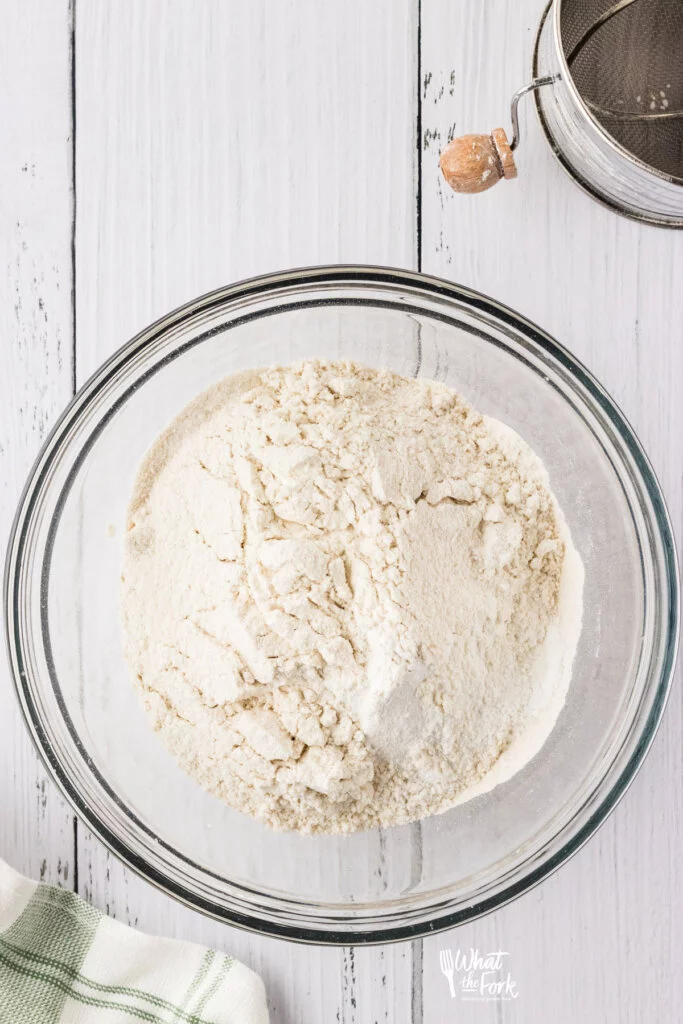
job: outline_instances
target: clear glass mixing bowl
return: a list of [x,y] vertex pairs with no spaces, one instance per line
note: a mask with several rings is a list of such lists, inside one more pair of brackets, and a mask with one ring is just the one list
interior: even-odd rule
[[[114,853],[162,889],[209,915],[292,939],[335,943],[386,941],[446,928],[487,912],[530,888],[575,852],[597,828],[627,787],[649,746],[664,707],[675,655],[678,608],[677,572],[671,529],[658,484],[633,432],[598,382],[562,348],[535,326],[491,300],[447,282],[401,271],[339,266],[279,274],[220,289],[168,315],[125,345],[83,386],[44,445],[22,498],[8,552],[5,587],[8,643],[17,691],[29,728],[50,770],[77,812]],[[518,431],[543,458],[586,570],[584,624],[567,703],[546,746],[522,772],[490,793],[420,824],[333,838],[279,834],[223,805],[186,776],[150,730],[124,664],[117,602],[125,512],[137,466],[149,444],[188,400],[221,377],[242,369],[310,357],[343,358],[445,382]]]

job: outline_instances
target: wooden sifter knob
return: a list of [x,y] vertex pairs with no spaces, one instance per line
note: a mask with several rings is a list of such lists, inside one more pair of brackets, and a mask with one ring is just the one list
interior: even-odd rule
[[496,184],[502,178],[511,179],[517,177],[517,170],[514,161],[513,153],[505,132],[501,127],[492,131],[490,135],[470,134],[452,140],[443,151],[440,157],[440,166],[446,181],[455,192],[472,194],[484,191]]

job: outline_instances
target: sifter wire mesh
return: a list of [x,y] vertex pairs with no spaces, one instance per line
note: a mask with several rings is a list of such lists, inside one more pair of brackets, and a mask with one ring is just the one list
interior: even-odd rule
[[575,84],[582,98],[601,125],[619,144],[644,163],[683,182],[683,0],[562,0],[561,11],[562,46]]

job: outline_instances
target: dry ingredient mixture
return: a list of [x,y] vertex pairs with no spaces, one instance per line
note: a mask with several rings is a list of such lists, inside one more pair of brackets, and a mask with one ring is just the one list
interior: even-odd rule
[[128,660],[155,730],[180,763],[200,784],[232,806],[279,828],[332,833],[403,823],[439,812],[506,779],[534,755],[548,736],[565,698],[581,619],[582,569],[540,461],[514,431],[478,413],[448,387],[346,362],[308,361],[229,377],[190,404],[153,446],[139,472],[130,509],[124,560],[122,601]]

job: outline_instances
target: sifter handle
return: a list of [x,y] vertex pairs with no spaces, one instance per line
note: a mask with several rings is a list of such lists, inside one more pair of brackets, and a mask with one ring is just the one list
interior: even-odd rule
[[446,180],[453,190],[460,193],[472,194],[484,191],[496,184],[502,178],[511,179],[518,176],[513,154],[520,140],[518,109],[519,99],[529,92],[554,83],[559,79],[560,75],[548,75],[534,80],[516,93],[511,100],[511,117],[513,132],[510,142],[503,128],[494,129],[490,135],[465,135],[452,140],[443,151],[440,157],[440,166]]
[[505,132],[501,127],[492,131],[490,135],[466,135],[453,139],[443,151],[440,157],[440,165],[446,181],[454,191],[467,194],[475,194],[486,190],[494,185],[502,178],[511,179],[517,177],[517,172],[512,151]]

